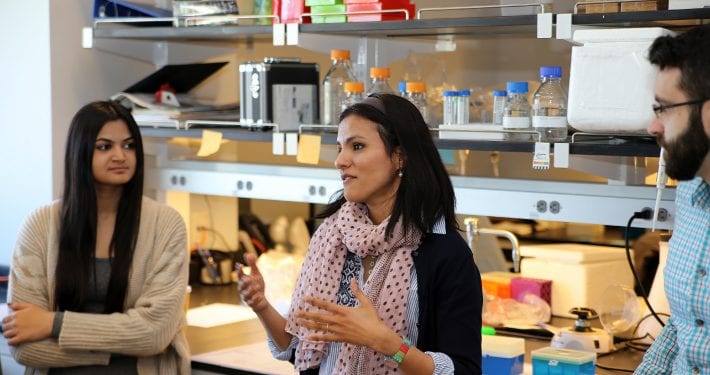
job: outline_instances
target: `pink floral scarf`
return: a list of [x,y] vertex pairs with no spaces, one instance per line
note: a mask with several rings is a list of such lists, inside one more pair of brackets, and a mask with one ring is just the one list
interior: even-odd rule
[[[305,338],[316,332],[295,323],[294,313],[300,310],[315,311],[314,307],[302,300],[305,295],[318,299],[335,302],[340,283],[347,250],[361,256],[379,256],[370,276],[362,290],[376,308],[379,316],[389,327],[402,336],[407,336],[407,301],[410,285],[410,274],[413,263],[411,252],[420,246],[421,233],[413,228],[405,237],[401,220],[395,227],[392,235],[386,239],[384,233],[390,218],[377,225],[372,224],[367,215],[366,205],[347,202],[335,214],[325,219],[312,238],[293,297],[285,330],[299,338],[295,359],[295,368],[300,371],[315,367],[320,364],[327,354],[328,343],[310,341]],[[386,370],[392,375],[393,369],[384,366],[385,356],[368,348],[342,343],[334,374],[384,374]]]

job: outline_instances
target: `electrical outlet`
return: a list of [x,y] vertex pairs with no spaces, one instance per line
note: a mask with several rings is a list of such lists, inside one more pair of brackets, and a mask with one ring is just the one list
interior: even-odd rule
[[543,200],[539,200],[536,205],[536,208],[539,213],[545,213],[547,210],[547,202]]
[[664,208],[660,208],[658,212],[658,221],[661,222],[665,222],[669,217],[669,212]]
[[559,202],[557,201],[551,201],[549,205],[549,208],[551,213],[556,214],[560,212],[561,208],[561,206]]

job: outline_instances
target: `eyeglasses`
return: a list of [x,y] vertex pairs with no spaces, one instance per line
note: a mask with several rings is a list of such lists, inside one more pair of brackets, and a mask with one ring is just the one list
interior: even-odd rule
[[665,111],[672,108],[683,106],[691,105],[695,105],[702,104],[709,99],[698,99],[680,103],[669,104],[663,105],[653,105],[652,108],[655,114],[656,118],[660,118],[661,114]]

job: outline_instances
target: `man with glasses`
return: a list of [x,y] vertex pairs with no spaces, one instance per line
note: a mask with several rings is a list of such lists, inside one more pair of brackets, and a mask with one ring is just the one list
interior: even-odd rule
[[657,38],[650,48],[649,61],[660,68],[654,90],[656,103],[653,108],[657,118],[648,126],[649,133],[655,135],[660,146],[664,148],[667,175],[680,181],[676,193],[676,215],[667,264],[664,270],[665,290],[670,305],[671,317],[635,372],[635,374],[710,374],[710,274],[710,126],[710,25],[704,25],[690,30],[675,37],[667,36]]

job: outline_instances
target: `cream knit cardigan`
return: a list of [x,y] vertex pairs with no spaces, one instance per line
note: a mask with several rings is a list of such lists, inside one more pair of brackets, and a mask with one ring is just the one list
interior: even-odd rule
[[[11,348],[16,360],[27,367],[25,374],[47,374],[47,368],[88,365],[107,365],[112,353],[138,357],[137,368],[139,374],[190,374],[189,349],[182,330],[185,324],[183,308],[188,276],[188,257],[185,224],[176,210],[143,196],[139,231],[128,282],[124,313],[106,314],[65,312],[59,338],[27,343]],[[50,310],[54,307],[54,284],[59,240],[58,236],[61,202],[56,201],[32,212],[22,226],[13,252],[8,301],[31,303]]]

